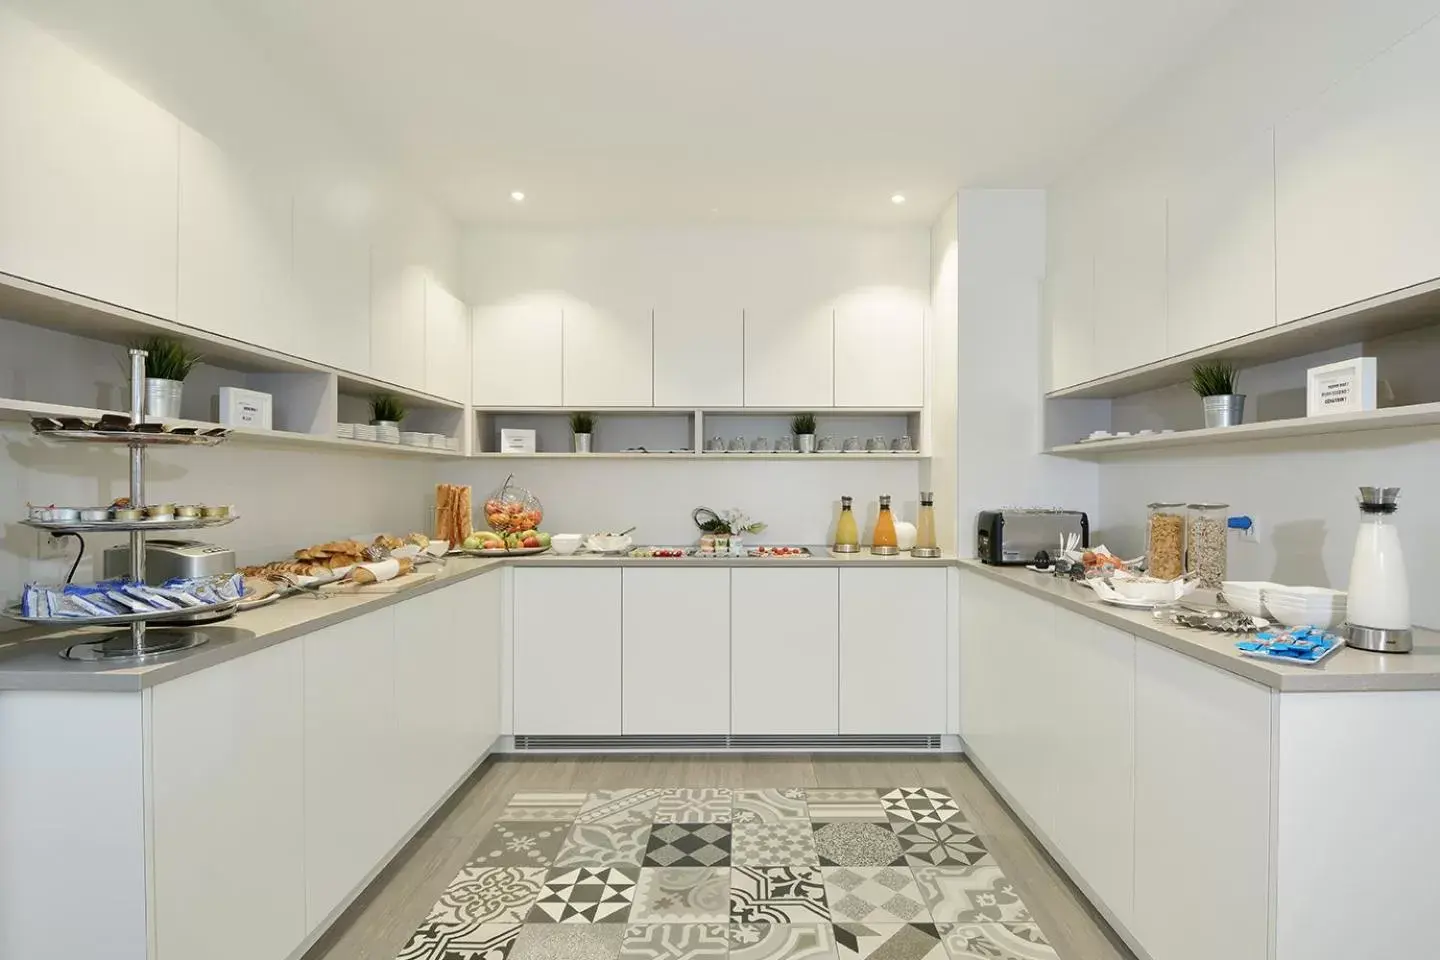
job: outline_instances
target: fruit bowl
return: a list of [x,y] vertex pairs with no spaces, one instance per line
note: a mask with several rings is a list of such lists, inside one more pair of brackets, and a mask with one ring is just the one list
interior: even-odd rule
[[538,530],[543,518],[543,508],[538,498],[528,490],[513,483],[513,474],[484,501],[485,522],[491,531],[506,535]]

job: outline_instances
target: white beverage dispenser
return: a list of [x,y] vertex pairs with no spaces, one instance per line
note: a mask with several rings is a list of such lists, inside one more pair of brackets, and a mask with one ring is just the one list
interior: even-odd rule
[[1359,502],[1361,517],[1351,565],[1348,595],[1348,644],[1369,651],[1402,653],[1412,651],[1412,637],[1408,580],[1398,532],[1392,518],[1397,509],[1398,487],[1360,487]]

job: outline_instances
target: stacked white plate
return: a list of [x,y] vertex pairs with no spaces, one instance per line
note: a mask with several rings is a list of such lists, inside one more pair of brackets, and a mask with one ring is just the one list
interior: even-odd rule
[[458,452],[460,448],[460,440],[456,437],[445,437],[445,448],[450,451],[454,452]]
[[376,439],[383,443],[398,444],[401,442],[401,433],[398,427],[394,426],[380,425],[374,425],[373,428],[376,432]]
[[1347,596],[1346,592],[1319,587],[1298,587],[1272,586],[1262,590],[1263,604],[1273,618],[1287,626],[1312,626],[1324,628],[1333,628],[1345,622],[1347,615]]
[[354,439],[360,440],[375,441],[379,439],[378,428],[372,424],[353,424],[354,432]]
[[1222,592],[1227,601],[1236,608],[1252,616],[1268,618],[1271,616],[1264,606],[1263,593],[1266,589],[1284,589],[1282,585],[1266,581],[1223,581]]
[[349,423],[337,423],[335,430],[336,438],[349,439],[355,439],[355,424]]
[[399,442],[403,445],[422,447],[430,447],[430,437],[427,433],[405,431],[399,433]]

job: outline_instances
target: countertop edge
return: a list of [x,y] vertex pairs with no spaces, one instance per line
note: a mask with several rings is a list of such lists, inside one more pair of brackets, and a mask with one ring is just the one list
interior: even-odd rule
[[[1440,671],[1428,673],[1327,673],[1326,669],[1335,662],[1314,667],[1275,667],[1264,661],[1209,647],[1185,636],[1177,630],[1166,629],[1150,620],[1148,613],[1137,613],[1107,606],[1083,595],[1058,592],[1043,576],[1021,568],[992,566],[970,558],[954,561],[963,571],[977,574],[1026,593],[1234,675],[1282,693],[1398,692],[1440,690]],[[1363,651],[1344,650],[1336,654],[1337,658],[1353,655],[1364,657],[1409,656],[1414,654],[1370,654]],[[1087,589],[1076,585],[1075,591]]]

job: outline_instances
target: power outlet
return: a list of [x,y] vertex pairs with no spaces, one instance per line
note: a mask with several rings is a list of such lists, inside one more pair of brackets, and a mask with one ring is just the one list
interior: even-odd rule
[[1239,542],[1243,543],[1258,544],[1260,541],[1260,534],[1258,521],[1252,516],[1250,516],[1250,525],[1246,528],[1236,530]]

